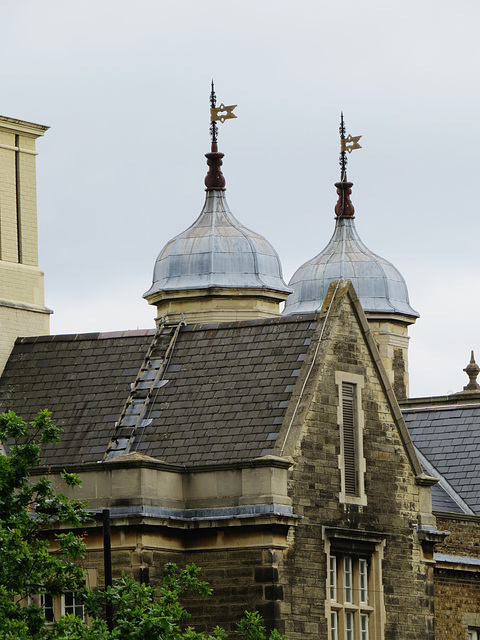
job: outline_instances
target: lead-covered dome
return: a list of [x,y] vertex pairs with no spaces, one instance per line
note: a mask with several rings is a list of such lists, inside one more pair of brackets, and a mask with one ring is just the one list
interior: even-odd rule
[[290,292],[282,277],[282,270],[279,256],[272,246],[263,236],[248,229],[235,218],[229,208],[223,190],[208,190],[202,211],[196,221],[186,230],[168,242],[159,255],[155,263],[152,286],[145,296],[149,296],[158,291],[200,289],[213,287],[261,289],[266,288],[280,291],[286,294]]
[[364,310],[368,314],[399,314],[412,317],[412,321],[420,315],[410,305],[406,283],[399,271],[388,261],[369,250],[361,240],[355,227],[354,218],[354,209],[350,199],[352,183],[344,181],[336,184],[339,200],[335,209],[337,216],[334,234],[325,249],[297,270],[288,284],[293,288],[293,292],[286,301],[284,313],[288,314],[313,312],[320,309],[330,283],[340,279],[351,280]]
[[225,180],[221,170],[223,154],[218,152],[217,143],[213,141],[211,152],[206,154],[209,171],[205,180],[206,198],[204,206],[198,218],[190,227],[167,243],[160,253],[155,263],[152,287],[143,295],[149,303],[156,306],[159,318],[177,319],[184,315],[188,323],[231,321],[279,316],[279,306],[292,290],[283,281],[280,259],[273,247],[264,237],[246,228],[232,215],[225,198]]

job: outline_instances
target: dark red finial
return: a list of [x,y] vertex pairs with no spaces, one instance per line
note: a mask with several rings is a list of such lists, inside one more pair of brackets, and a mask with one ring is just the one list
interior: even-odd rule
[[[211,142],[211,152],[206,154],[207,162],[209,170],[205,179],[206,191],[219,190],[225,190],[226,181],[221,170],[222,163],[223,153],[218,152],[217,139],[218,130],[217,127],[217,123],[215,120],[211,120],[210,126]],[[216,97],[213,80],[212,79],[210,98],[210,102],[211,112],[216,106]]]
[[219,190],[225,190],[226,186],[226,182],[221,169],[223,163],[222,160],[224,154],[218,151],[217,142],[212,141],[211,148],[211,152],[204,155],[207,159],[207,165],[209,166],[209,170],[205,179],[206,191]]
[[346,171],[342,176],[342,181],[335,184],[339,198],[335,206],[335,213],[338,218],[346,218],[353,219],[354,217],[355,210],[350,198],[352,190],[353,183],[347,181]]
[[348,182],[346,173],[347,159],[346,152],[350,153],[354,149],[361,148],[358,142],[361,136],[353,137],[350,135],[346,138],[346,129],[344,121],[343,112],[341,112],[341,117],[339,130],[340,136],[341,147],[340,157],[341,177],[340,182],[335,183],[339,198],[335,206],[335,213],[338,218],[345,218],[354,219],[355,210],[350,198],[352,190],[353,183]]

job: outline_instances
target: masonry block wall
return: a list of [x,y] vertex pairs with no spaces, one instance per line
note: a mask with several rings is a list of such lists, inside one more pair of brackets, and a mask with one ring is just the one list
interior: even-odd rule
[[44,304],[44,293],[43,274],[38,265],[38,259],[35,151],[35,140],[46,131],[47,127],[0,116],[0,333],[0,370],[2,370],[13,346],[15,339],[20,336],[49,334],[49,311]]
[[[286,605],[281,606],[288,638],[328,638],[328,568],[327,559],[328,539],[333,534],[352,539],[352,548],[366,540],[376,539],[382,554],[381,577],[373,588],[383,592],[384,610],[375,611],[376,624],[384,627],[384,637],[390,640],[406,640],[433,639],[433,574],[431,566],[424,558],[416,532],[419,510],[419,493],[414,472],[370,351],[354,314],[347,304],[339,304],[330,312],[337,317],[327,326],[313,371],[310,399],[304,401],[301,433],[293,452],[295,462],[290,479],[291,496],[296,512],[302,519],[296,528],[290,545],[284,554],[284,563],[280,570],[280,581],[284,588]],[[338,370],[361,376],[364,381],[362,396],[364,415],[363,453],[365,460],[365,504],[340,503],[341,473],[339,466],[340,440],[338,418],[339,390],[334,378]],[[377,635],[372,628],[370,637],[380,637],[381,632],[377,627]]]
[[478,526],[480,520],[478,516],[447,515],[438,513],[437,518],[438,527],[450,533],[443,543],[437,547],[436,553],[448,556],[456,556],[460,559],[457,565],[450,563],[438,561],[435,567],[435,616],[436,640],[447,640],[451,638],[466,639],[468,627],[480,629],[480,561],[478,566],[461,563],[463,558],[480,560],[480,538]]
[[[192,617],[188,622],[198,631],[212,632],[216,625],[223,626],[230,634],[236,630],[236,625],[246,610],[260,612],[269,628],[284,628],[279,616],[278,602],[282,600],[283,587],[278,585],[278,571],[276,564],[281,557],[276,548],[256,547],[216,548],[197,550],[184,550],[185,545],[194,544],[195,532],[175,532],[171,529],[129,525],[112,527],[112,568],[113,578],[119,578],[123,572],[139,581],[148,576],[148,583],[156,587],[160,584],[164,574],[164,564],[174,562],[181,568],[192,563],[201,568],[199,578],[208,582],[214,593],[210,597],[204,598],[195,593],[186,593],[180,600]],[[88,528],[86,540],[89,548],[82,564],[86,573],[87,585],[92,588],[103,588],[105,583],[102,534],[100,528]],[[213,530],[210,536],[212,540],[221,532]],[[240,527],[237,531],[239,541],[242,535]]]

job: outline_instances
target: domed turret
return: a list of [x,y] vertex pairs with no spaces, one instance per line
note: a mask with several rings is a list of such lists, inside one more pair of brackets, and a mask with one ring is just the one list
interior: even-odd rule
[[143,295],[149,303],[157,306],[158,317],[167,316],[172,321],[178,319],[183,312],[188,323],[228,321],[267,317],[279,315],[279,304],[285,300],[291,290],[283,281],[281,264],[277,253],[265,238],[243,226],[232,214],[225,199],[225,180],[221,170],[223,154],[218,152],[215,134],[210,153],[206,154],[209,170],[205,180],[206,190],[205,204],[197,220],[185,231],[171,240],[161,251],[155,263],[152,287]]
[[[355,227],[354,216],[339,215],[336,220],[335,230],[329,243],[318,255],[300,267],[293,276],[289,284],[293,288],[293,292],[286,302],[284,314],[305,313],[320,310],[329,285],[333,280],[348,279],[352,281],[363,308],[367,314],[394,314],[408,316],[414,319],[420,316],[410,305],[406,283],[399,271],[388,261],[369,250],[361,240]],[[336,183],[342,185],[350,192],[352,183]],[[340,186],[338,192],[342,193]]]
[[280,261],[277,253],[265,238],[242,225],[233,215],[229,209],[223,190],[207,190],[206,201],[200,216],[188,229],[168,242],[159,254],[154,268],[153,285],[144,297],[161,292],[180,290],[195,290],[215,288],[264,289],[275,290],[287,294],[290,290],[283,281]]
[[[365,312],[393,387],[399,399],[406,397],[408,392],[408,326],[414,323],[419,314],[410,305],[406,283],[399,271],[389,262],[369,250],[361,240],[355,227],[354,218],[354,208],[350,198],[353,183],[348,182],[345,168],[346,160],[341,154],[342,177],[340,182],[336,183],[338,198],[335,208],[336,220],[335,231],[326,248],[296,271],[289,284],[294,290],[285,303],[284,314],[308,313],[320,310],[331,281],[347,279],[351,280]],[[342,115],[341,134],[344,129]],[[342,143],[342,154],[346,153]]]

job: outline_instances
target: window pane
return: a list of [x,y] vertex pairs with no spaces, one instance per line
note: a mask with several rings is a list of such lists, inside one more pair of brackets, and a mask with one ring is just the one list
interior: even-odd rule
[[354,631],[353,627],[354,623],[354,618],[353,613],[346,613],[345,618],[345,640],[353,640],[354,635]]
[[332,612],[331,615],[331,640],[338,640],[338,616],[337,612]]
[[337,583],[336,556],[330,556],[330,574],[329,572],[330,580],[330,598],[332,601],[336,601],[337,597],[336,591],[337,587],[336,588]]
[[72,614],[77,616],[84,621],[84,607],[76,593],[70,591],[64,593],[64,613]]
[[368,602],[368,583],[367,576],[368,578],[367,565],[367,561],[364,559],[359,559],[359,567],[360,589],[360,600],[363,604]]
[[344,596],[345,602],[350,603],[352,602],[352,559],[348,556],[344,558],[344,588],[345,594]]
[[361,640],[368,640],[368,615],[364,614],[361,614],[360,621],[361,619]]
[[40,604],[43,609],[45,617],[47,623],[52,623],[56,620],[54,620],[53,597],[49,595],[44,594],[40,596]]

